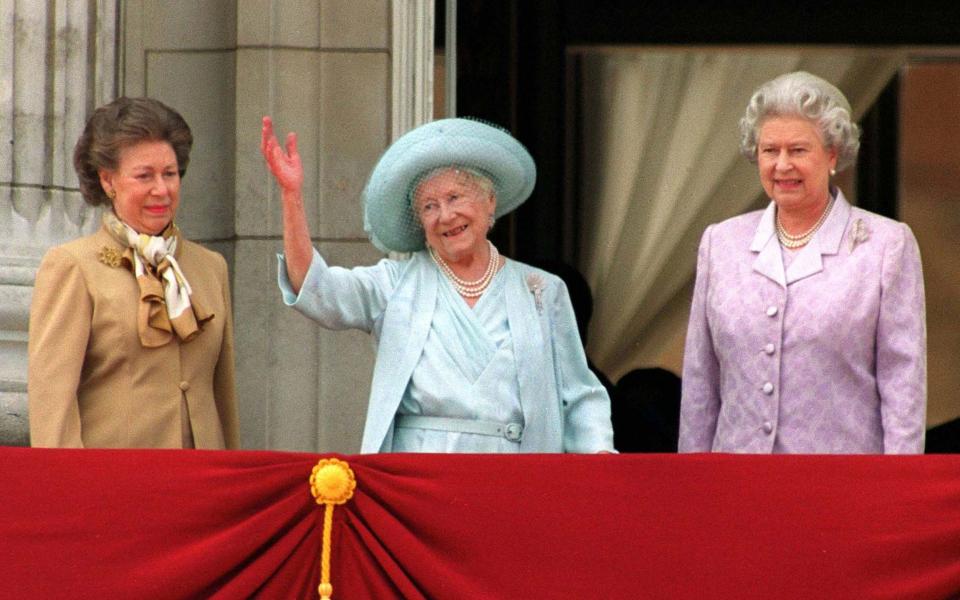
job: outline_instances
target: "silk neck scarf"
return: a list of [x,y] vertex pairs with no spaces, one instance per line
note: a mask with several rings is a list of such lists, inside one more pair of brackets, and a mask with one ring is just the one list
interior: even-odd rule
[[177,261],[176,257],[180,234],[179,229],[172,221],[158,237],[139,233],[118,219],[112,211],[105,211],[102,219],[104,226],[116,241],[126,248],[123,254],[124,261],[136,277],[140,293],[138,311],[138,331],[141,343],[145,347],[158,347],[169,343],[175,336],[183,342],[188,342],[198,335],[207,321],[214,317],[191,299],[192,290]]

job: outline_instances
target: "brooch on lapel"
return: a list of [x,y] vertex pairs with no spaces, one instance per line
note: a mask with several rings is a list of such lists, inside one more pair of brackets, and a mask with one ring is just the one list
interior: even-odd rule
[[857,245],[866,241],[869,239],[870,232],[862,219],[857,219],[853,225],[850,236],[850,246],[851,252],[855,249]]
[[544,288],[544,280],[538,273],[531,273],[527,276],[526,281],[528,288],[533,295],[535,303],[538,313],[542,313],[543,308],[542,303],[542,295]]
[[98,253],[98,260],[102,263],[110,267],[121,267],[122,261],[123,253],[115,247],[109,246],[102,246]]

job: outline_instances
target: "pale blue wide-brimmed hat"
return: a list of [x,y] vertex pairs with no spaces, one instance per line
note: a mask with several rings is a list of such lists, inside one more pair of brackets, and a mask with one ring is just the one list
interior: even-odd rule
[[374,168],[363,192],[364,210],[364,227],[372,242],[383,251],[412,252],[425,248],[424,234],[410,201],[412,191],[422,176],[438,168],[449,166],[465,167],[486,175],[493,182],[497,202],[494,216],[499,217],[514,210],[530,196],[536,181],[536,167],[527,149],[504,129],[476,120],[465,118],[448,118],[424,124],[404,134],[387,149]]

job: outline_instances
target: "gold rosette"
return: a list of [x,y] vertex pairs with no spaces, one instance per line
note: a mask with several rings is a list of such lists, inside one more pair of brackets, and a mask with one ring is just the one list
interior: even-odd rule
[[321,580],[318,590],[321,600],[331,600],[333,588],[330,579],[330,565],[332,522],[334,506],[343,504],[352,498],[356,485],[355,475],[347,462],[334,458],[320,459],[313,468],[309,480],[311,492],[317,503],[325,506],[323,530],[323,539],[321,565]]
[[123,257],[122,251],[114,247],[103,245],[98,253],[98,260],[105,265],[116,268],[121,266]]

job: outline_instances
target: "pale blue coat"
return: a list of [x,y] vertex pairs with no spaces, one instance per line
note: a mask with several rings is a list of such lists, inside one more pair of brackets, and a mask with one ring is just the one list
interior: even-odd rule
[[[378,347],[361,449],[362,453],[391,452],[395,415],[426,341],[437,300],[438,270],[425,251],[416,252],[408,261],[385,259],[373,266],[349,269],[328,266],[315,249],[313,259],[299,295],[292,292],[281,256],[277,278],[285,303],[329,329],[360,329],[372,334]],[[557,276],[509,259],[502,274],[507,277],[504,294],[516,361],[524,425],[521,452],[592,452],[613,450],[610,404],[606,391],[588,367],[572,307],[565,285]]]

